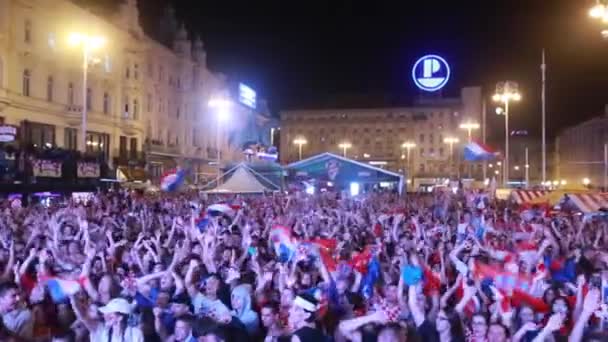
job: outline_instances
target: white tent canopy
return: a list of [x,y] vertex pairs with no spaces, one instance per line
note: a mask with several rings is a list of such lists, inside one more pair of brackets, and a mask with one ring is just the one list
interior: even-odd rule
[[[254,175],[255,171],[243,164],[240,164],[234,167],[234,172],[229,179],[215,188],[205,191],[208,193],[262,193],[266,191],[273,191],[274,189],[263,185]],[[266,179],[264,179],[277,188],[276,186]]]

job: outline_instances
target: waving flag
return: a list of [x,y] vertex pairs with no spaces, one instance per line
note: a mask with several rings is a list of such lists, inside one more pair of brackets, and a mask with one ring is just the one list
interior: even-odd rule
[[381,267],[377,256],[373,256],[370,261],[367,268],[367,272],[364,277],[362,281],[361,293],[365,299],[370,299],[373,294],[373,289],[375,284],[380,277]]
[[195,220],[195,224],[199,231],[204,232],[206,229],[209,223],[210,222],[208,217],[204,214]]
[[226,204],[222,203],[218,203],[220,204],[214,204],[208,207],[207,210],[207,214],[210,216],[216,216],[223,215],[230,216],[230,217],[234,216],[236,212],[239,208]]
[[464,156],[465,160],[470,161],[477,161],[490,160],[495,158],[495,153],[490,149],[486,146],[480,143],[476,142],[472,142],[464,146]]
[[161,182],[160,186],[161,190],[168,192],[172,192],[178,189],[183,183],[185,179],[186,171],[182,169],[172,170],[164,174],[162,178],[161,177]]
[[270,232],[270,238],[276,254],[278,257],[280,262],[288,262],[295,255],[297,242],[292,238],[290,229],[286,227],[282,226],[275,226]]
[[81,288],[86,280],[86,278],[81,278],[73,280],[60,278],[55,276],[49,276],[45,277],[41,277],[41,281],[45,283],[51,297],[55,303],[64,303],[68,300],[69,296],[73,295],[80,291]]
[[476,263],[473,274],[476,277],[480,279],[491,279],[495,287],[502,292],[510,296],[512,295],[513,291],[520,291],[526,293],[530,292],[532,285],[532,279],[521,274],[510,272],[504,268],[494,267],[481,263]]

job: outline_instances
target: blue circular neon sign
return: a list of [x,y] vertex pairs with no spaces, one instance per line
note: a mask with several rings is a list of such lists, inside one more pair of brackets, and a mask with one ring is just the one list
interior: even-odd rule
[[412,77],[417,87],[421,90],[431,92],[438,91],[446,85],[450,76],[450,68],[445,59],[437,55],[429,54],[431,55],[426,55],[417,60],[412,69]]

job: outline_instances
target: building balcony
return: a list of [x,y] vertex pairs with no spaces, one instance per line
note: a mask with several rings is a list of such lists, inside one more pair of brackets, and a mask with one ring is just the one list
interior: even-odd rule
[[146,157],[144,152],[138,151],[121,151],[118,149],[114,149],[113,154],[114,158],[113,159],[114,166],[130,166],[134,167],[137,166],[144,167],[146,163]]
[[175,145],[171,145],[165,144],[161,141],[151,140],[147,140],[145,146],[145,148],[148,153],[153,154],[167,156],[178,157],[182,154],[179,146]]

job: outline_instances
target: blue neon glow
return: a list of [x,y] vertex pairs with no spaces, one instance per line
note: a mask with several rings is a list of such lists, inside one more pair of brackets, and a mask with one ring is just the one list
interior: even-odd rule
[[450,68],[445,59],[437,55],[429,54],[431,55],[426,55],[417,60],[412,69],[412,77],[417,87],[424,91],[432,92],[442,89],[447,83],[450,76]]

